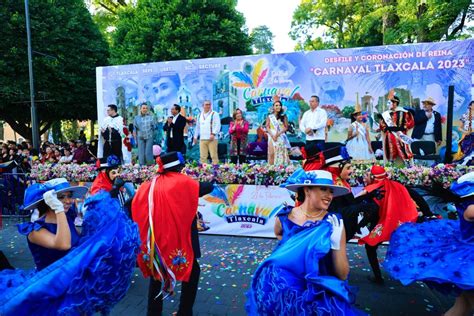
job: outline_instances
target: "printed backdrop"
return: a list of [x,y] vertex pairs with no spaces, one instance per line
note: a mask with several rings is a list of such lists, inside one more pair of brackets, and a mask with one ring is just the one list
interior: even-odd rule
[[[212,100],[214,110],[219,112],[224,124],[228,122],[234,110],[238,108],[243,110],[254,131],[265,119],[271,105],[273,95],[280,95],[291,125],[290,131],[292,140],[304,140],[304,136],[297,130],[299,117],[308,107],[307,103],[311,95],[319,95],[321,106],[327,110],[332,126],[327,137],[331,141],[345,140],[350,120],[344,116],[345,108],[359,103],[367,114],[373,129],[377,128],[372,120],[373,114],[387,109],[387,95],[390,89],[395,89],[395,93],[401,98],[401,105],[417,109],[424,98],[431,97],[437,102],[435,109],[446,116],[449,85],[455,85],[454,116],[455,121],[466,111],[468,103],[472,100],[474,76],[473,72],[474,40],[459,41],[316,51],[201,59],[102,67],[97,68],[97,98],[99,123],[104,119],[106,106],[112,103],[118,105],[120,113],[129,124],[138,112],[138,105],[145,101],[149,104],[160,121],[170,115],[170,107],[175,103],[180,104],[188,117],[195,117],[200,113],[203,100]],[[158,134],[155,141],[161,144],[164,135]],[[221,136],[225,142],[227,136],[225,126]],[[192,127],[188,134],[189,140],[193,135]]]
[[250,185],[216,185],[212,193],[201,198],[198,209],[206,230],[200,232],[206,234],[238,235],[243,236],[266,237],[275,237],[274,230],[275,216],[282,209],[286,203],[290,205],[294,205],[288,190],[276,186]]

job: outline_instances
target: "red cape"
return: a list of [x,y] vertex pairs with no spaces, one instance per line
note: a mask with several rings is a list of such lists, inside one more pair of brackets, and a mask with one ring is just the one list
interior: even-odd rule
[[109,192],[112,190],[113,183],[112,182],[107,175],[106,172],[101,171],[93,182],[91,186],[90,191],[91,195],[93,195],[97,193],[102,190]]
[[[199,193],[199,183],[186,175],[174,172],[169,172],[157,176],[153,196],[154,209],[152,214],[154,238],[161,254],[161,258],[172,271],[178,281],[188,281],[191,273],[194,256],[191,240],[191,227],[193,220],[197,213]],[[145,277],[152,276],[158,280],[162,280],[156,269],[151,269],[149,259],[145,259],[150,252],[147,244],[150,226],[149,219],[149,205],[148,201],[151,182],[147,181],[140,186],[132,202],[132,218],[138,224],[141,242],[141,252],[138,257],[138,264],[140,269]]]
[[363,244],[365,243],[374,246],[382,242],[390,240],[391,234],[402,224],[408,222],[416,222],[418,215],[415,202],[411,198],[408,192],[404,186],[398,182],[387,179],[369,185],[364,189],[369,193],[379,188],[386,192],[382,192],[383,198],[380,200],[374,198],[374,201],[379,205],[379,221],[372,231],[365,237],[359,240],[359,244]]

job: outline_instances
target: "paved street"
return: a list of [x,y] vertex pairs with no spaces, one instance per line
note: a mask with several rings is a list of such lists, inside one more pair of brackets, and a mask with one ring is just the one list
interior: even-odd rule
[[[194,310],[196,315],[244,315],[245,293],[248,290],[252,274],[260,262],[271,253],[272,248],[276,245],[276,240],[269,239],[202,235],[200,240],[203,256],[200,261],[201,267],[201,277],[199,290]],[[404,288],[399,282],[391,280],[385,275],[387,282],[383,287],[370,284],[365,278],[371,273],[365,255],[365,248],[350,243],[348,250],[351,267],[350,284],[359,288],[357,299],[357,307],[370,314],[387,316],[396,315],[439,315],[448,309],[454,300],[428,288],[421,282]],[[18,234],[15,227],[16,219],[3,219],[3,227],[0,231],[0,248],[6,255],[15,267],[24,269],[33,268],[33,262],[26,243],[26,238]],[[112,311],[112,316],[125,315],[146,315],[146,299],[148,283],[137,268],[131,286],[126,296]],[[164,315],[168,315],[177,310],[177,295],[165,302]],[[386,248],[381,246],[379,258],[383,258]]]

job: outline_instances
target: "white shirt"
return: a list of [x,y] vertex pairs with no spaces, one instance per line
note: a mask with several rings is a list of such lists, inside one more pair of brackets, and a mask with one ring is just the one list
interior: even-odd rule
[[434,112],[432,112],[432,115],[430,119],[428,119],[427,124],[425,129],[424,134],[432,134],[434,133],[434,129],[435,117]]
[[220,117],[218,113],[214,111],[211,111],[207,113],[202,112],[199,116],[197,124],[195,137],[197,138],[199,135],[201,140],[209,140],[211,133],[214,134],[215,139],[218,139],[218,135],[220,131],[221,127]]
[[[177,115],[173,116],[172,123],[175,124],[177,119],[177,118],[180,114],[178,113]],[[170,138],[173,138],[173,129],[170,129]]]
[[[300,129],[306,136],[306,141],[317,140],[325,140],[325,130],[327,122],[327,115],[326,111],[318,106],[315,110],[309,110],[304,113],[299,125]],[[306,128],[313,130],[313,135],[309,135],[305,133]]]

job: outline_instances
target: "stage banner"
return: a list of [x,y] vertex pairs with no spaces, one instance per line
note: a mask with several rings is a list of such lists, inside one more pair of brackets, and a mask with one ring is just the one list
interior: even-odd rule
[[[213,110],[219,113],[223,127],[219,137],[220,143],[229,143],[228,125],[236,109],[241,109],[250,126],[251,134],[264,124],[273,102],[272,96],[278,95],[282,101],[289,123],[288,135],[291,142],[305,141],[305,136],[299,128],[299,121],[303,113],[309,109],[308,103],[311,96],[316,94],[320,99],[320,106],[328,113],[328,141],[345,141],[351,122],[350,116],[356,104],[360,105],[369,124],[372,140],[380,136],[377,115],[388,110],[388,93],[395,93],[401,100],[401,106],[411,111],[420,110],[422,101],[430,97],[435,100],[435,110],[441,114],[443,123],[446,119],[448,99],[448,86],[454,85],[454,108],[453,141],[457,142],[462,135],[460,118],[466,113],[473,94],[474,80],[474,40],[454,41],[327,50],[200,59],[100,67],[96,68],[98,124],[103,122],[108,104],[116,104],[127,126],[139,112],[139,105],[146,102],[159,122],[153,142],[164,146],[163,124],[170,115],[173,104],[179,104],[183,113],[188,119],[187,158],[199,158],[198,146],[192,146],[196,118],[200,115],[204,100],[211,100]],[[98,135],[101,143],[98,149],[101,158],[103,138]]]
[[233,235],[241,236],[262,237],[275,237],[274,230],[275,216],[282,209],[286,203],[290,205],[295,205],[288,190],[275,186],[229,184],[231,185],[216,185],[213,191],[200,199],[198,210],[202,228],[199,233],[206,234]]

